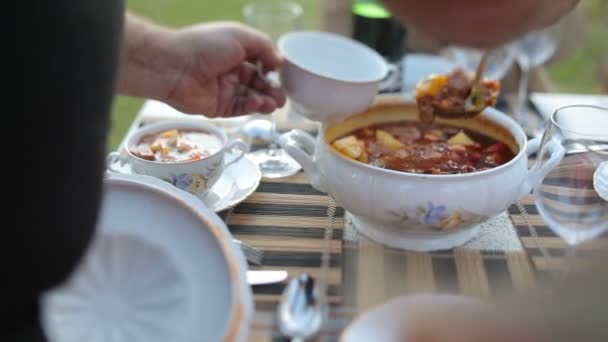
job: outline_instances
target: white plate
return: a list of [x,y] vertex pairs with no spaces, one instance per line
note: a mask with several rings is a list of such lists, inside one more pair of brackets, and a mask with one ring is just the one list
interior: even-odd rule
[[252,293],[246,281],[246,262],[221,219],[194,196],[182,191],[177,193],[170,184],[160,180],[151,180],[144,176],[109,174],[105,180],[104,196],[95,238],[83,261],[64,285],[46,293],[43,299],[43,322],[45,331],[52,342],[101,341],[166,341],[185,342],[205,340],[212,341],[245,341],[253,309]]
[[[225,169],[217,183],[212,187],[208,193],[200,198],[206,206],[217,212],[223,211],[240,203],[252,194],[258,187],[262,177],[259,166],[245,155],[240,161]],[[117,161],[114,167],[125,174],[133,174],[129,163],[121,165]],[[227,154],[225,159],[230,160],[235,156],[231,154]]]
[[591,105],[608,108],[608,95],[577,94],[555,93],[532,93],[529,98],[545,121],[549,119],[555,110],[561,107],[569,105]]
[[459,306],[481,305],[481,303],[468,297],[444,294],[420,294],[416,295],[398,297],[375,307],[364,313],[355,320],[345,329],[340,338],[340,342],[366,342],[371,341],[394,342],[408,342],[402,338],[406,335],[408,328],[408,315],[410,315],[418,310],[443,308],[450,311],[450,307]]

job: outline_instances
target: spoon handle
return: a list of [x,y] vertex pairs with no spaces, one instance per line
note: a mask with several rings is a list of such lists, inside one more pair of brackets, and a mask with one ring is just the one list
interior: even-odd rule
[[259,60],[254,64],[250,62],[244,62],[244,65],[255,72],[256,73],[256,77],[260,79],[262,81],[271,86],[275,86],[274,82],[267,77],[264,73],[263,69],[263,65],[261,61]]
[[472,87],[475,88],[477,87],[481,80],[487,64],[487,60],[488,60],[490,54],[490,50],[485,50],[483,54],[477,67],[475,75],[472,83]]
[[483,106],[480,87],[483,74],[485,70],[487,62],[490,52],[490,50],[485,50],[481,58],[476,70],[471,86],[470,92],[465,101],[465,111],[471,111],[476,112],[475,116],[480,112],[476,110]]

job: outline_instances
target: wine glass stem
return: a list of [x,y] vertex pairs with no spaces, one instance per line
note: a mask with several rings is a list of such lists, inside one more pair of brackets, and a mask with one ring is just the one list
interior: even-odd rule
[[568,243],[565,254],[564,259],[564,264],[560,275],[560,279],[563,280],[567,277],[570,271],[574,266],[574,261],[575,263],[577,245],[573,243]]
[[514,118],[520,125],[524,125],[526,103],[527,99],[528,87],[529,71],[522,68],[521,74],[519,79],[517,99],[516,102],[516,107],[514,113]]
[[279,135],[277,130],[276,115],[275,113],[271,114],[271,133],[270,131],[271,139],[267,150],[267,154],[274,157],[278,156],[280,152],[280,147],[277,143],[278,137]]

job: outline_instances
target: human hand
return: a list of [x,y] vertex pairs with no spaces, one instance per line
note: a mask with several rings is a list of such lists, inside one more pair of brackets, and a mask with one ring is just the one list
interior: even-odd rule
[[177,30],[170,30],[143,22],[132,16],[127,16],[126,47],[123,56],[123,65],[117,90],[122,94],[160,100],[185,113],[202,114],[211,117],[228,117],[254,113],[270,113],[285,104],[286,98],[283,90],[262,80],[251,66],[259,61],[263,66],[263,73],[278,69],[283,61],[268,37],[258,31],[241,24],[221,22],[197,25]]
[[259,59],[265,72],[277,69],[282,64],[282,59],[274,49],[271,41],[260,32],[239,24],[225,23],[215,23],[195,26],[173,32],[173,44],[175,51],[183,55],[178,60],[183,65],[178,65],[179,74],[167,95],[166,102],[180,110],[187,112],[226,117],[256,112],[269,113],[285,104],[285,95],[282,90],[271,85],[258,77],[256,72],[244,62],[256,63]]

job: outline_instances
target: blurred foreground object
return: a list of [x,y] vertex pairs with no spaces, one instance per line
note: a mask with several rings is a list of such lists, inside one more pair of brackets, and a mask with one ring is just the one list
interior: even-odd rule
[[552,24],[572,11],[580,1],[576,0],[512,0],[508,1],[458,0],[384,0],[383,2],[391,11],[394,15],[410,26],[415,26],[435,37],[441,41],[448,41],[456,44],[479,47],[491,47],[503,44],[519,37],[531,31],[544,28]]
[[[353,22],[351,12],[352,0],[320,0],[321,29],[347,36],[352,36]],[[413,52],[438,53],[441,49],[458,43],[436,35],[431,31],[417,25],[408,17],[400,17],[402,23],[407,29],[406,45],[408,53]],[[583,40],[583,33],[584,14],[582,6],[579,6],[564,19],[564,33],[561,38],[556,51],[549,63],[563,60],[576,50]],[[466,3],[476,4],[481,3],[501,3],[495,0],[489,1],[470,0],[458,1],[451,0],[447,1],[432,0],[428,1],[410,0],[403,0],[404,6],[423,7],[417,10],[429,11],[434,7],[451,5],[455,7],[459,4]],[[529,79],[529,91],[534,92],[552,90],[552,84],[545,67],[532,69]],[[517,89],[518,70],[514,67],[501,81],[502,88],[506,93]],[[486,34],[492,30],[478,29],[477,24],[468,22],[461,27],[477,34],[481,31]],[[538,3],[539,1],[517,0],[515,1],[503,1],[507,7],[530,3],[526,6]],[[452,16],[465,23],[463,18],[456,15],[461,9],[454,12],[447,11],[448,7],[444,7],[440,12],[440,16]],[[444,27],[443,23],[439,17],[433,18],[426,18],[437,27]],[[384,5],[400,2],[400,0],[383,1]],[[559,0],[551,3],[563,3],[565,0]],[[502,9],[508,13],[514,9]],[[530,12],[524,17],[531,17]],[[443,25],[435,25],[440,21]],[[412,4],[418,1],[418,5]],[[423,6],[429,6],[426,10]],[[413,16],[414,11],[409,14]],[[513,38],[521,35],[517,34]],[[407,74],[407,70],[402,71]]]
[[537,290],[515,297],[506,298],[483,308],[462,307],[461,309],[452,308],[448,311],[440,308],[426,310],[415,317],[408,335],[403,337],[403,341],[414,342],[465,341],[470,342],[485,341],[483,342],[523,341],[527,342],[564,341],[608,341],[608,295],[605,291],[608,287],[608,274],[605,270],[606,250],[604,249],[593,257],[589,257],[581,267],[564,280],[550,278],[538,284]]

